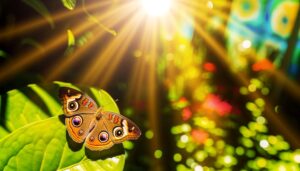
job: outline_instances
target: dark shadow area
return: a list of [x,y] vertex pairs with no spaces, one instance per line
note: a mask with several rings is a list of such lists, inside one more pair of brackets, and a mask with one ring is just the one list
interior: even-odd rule
[[107,158],[113,157],[118,155],[125,154],[125,151],[122,144],[117,144],[112,147],[108,149],[100,151],[93,151],[87,148],[85,148],[85,153],[88,158],[92,160],[97,160],[101,159],[103,160]]
[[6,112],[7,96],[6,92],[4,95],[3,93],[0,97],[0,123],[6,130],[7,128],[5,122],[6,118],[5,114]]
[[43,99],[34,91],[29,87],[24,87],[26,88],[17,89],[20,91],[26,96],[27,96],[30,101],[31,101],[43,111],[47,116],[51,117],[51,116],[50,112],[51,113],[45,103]]
[[58,116],[61,123],[63,123],[65,126],[65,116],[66,115],[62,114]]
[[66,139],[68,143],[69,148],[73,151],[76,152],[74,151],[79,151],[82,147],[84,143],[78,143],[72,140],[72,139],[69,135],[67,131],[66,132]]

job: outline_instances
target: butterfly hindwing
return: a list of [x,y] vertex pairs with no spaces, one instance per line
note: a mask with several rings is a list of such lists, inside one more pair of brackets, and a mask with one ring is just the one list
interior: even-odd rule
[[107,130],[107,125],[103,119],[99,119],[101,120],[97,121],[95,127],[90,133],[86,139],[85,144],[85,146],[89,149],[93,151],[99,151],[110,148],[111,147],[115,144],[112,140],[112,135],[108,129]]
[[88,135],[90,130],[94,127],[95,123],[95,115],[93,114],[83,114],[79,115],[75,115],[70,117],[66,117],[65,120],[65,124],[67,128],[67,131],[69,135],[74,141],[78,143],[82,143]]
[[[101,117],[99,117],[99,121],[96,121],[96,125],[92,132],[88,135],[86,143],[86,147],[90,149],[91,150],[95,150],[99,151],[102,150],[107,149],[116,144],[122,143],[123,141],[137,139],[141,135],[141,131],[140,130],[132,121],[125,117],[119,114],[111,112],[101,111]],[[92,141],[89,140],[92,139]]]

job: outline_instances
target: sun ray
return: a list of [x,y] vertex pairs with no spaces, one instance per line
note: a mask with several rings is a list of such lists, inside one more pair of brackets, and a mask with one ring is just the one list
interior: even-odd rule
[[[84,53],[88,51],[91,47],[91,46],[95,46],[102,36],[106,33],[104,30],[100,30],[100,32],[98,27],[95,27],[92,32],[96,32],[96,34],[91,41],[88,42],[85,46],[78,49],[76,49],[76,51],[66,58],[62,58],[61,60],[56,63],[60,64],[57,67],[57,65],[50,69],[49,75],[46,76],[46,81],[53,80],[59,76],[65,70],[72,66],[72,64],[79,60],[81,58],[82,58]],[[111,22],[106,26],[109,27],[113,27],[118,24],[124,19],[130,15],[131,13],[126,10],[126,12],[124,9],[128,8],[126,7],[128,6],[122,6],[118,8],[117,8],[113,11],[107,14],[101,15],[97,18],[104,20],[107,19],[111,19],[114,13],[121,10],[124,10],[124,11],[123,15],[121,17],[117,17],[115,20],[111,20]]]
[[145,21],[144,27],[142,28],[143,30],[144,31],[140,32],[138,36],[141,37],[138,48],[142,54],[142,55],[138,60],[138,61],[135,65],[133,72],[133,75],[136,69],[138,73],[134,75],[136,77],[131,77],[130,80],[129,85],[129,90],[127,96],[127,98],[132,100],[135,101],[140,99],[144,92],[143,91],[144,87],[148,85],[145,85],[147,74],[149,72],[146,72],[148,64],[149,56],[149,43],[151,39],[150,32],[152,35],[153,27],[157,27],[155,23],[149,21]]
[[[224,24],[229,22],[234,26],[239,28],[244,32],[248,34],[255,35],[256,35],[256,33],[248,29],[247,27],[240,23],[234,20],[226,13],[225,13],[223,9],[219,10],[215,9],[211,9],[207,8],[208,7],[203,4],[198,3],[200,2],[187,1],[182,4],[181,3],[181,7],[186,10],[182,10],[185,11],[186,11],[192,14],[192,16],[196,17],[196,19],[199,19],[206,23],[211,20],[206,16],[206,15],[210,13],[214,15],[215,16],[219,17],[225,21],[226,22],[222,25],[220,25],[219,31],[224,34],[227,30],[226,26],[228,25]],[[204,12],[200,13],[199,13],[199,9]]]
[[[44,47],[45,51],[38,51],[34,50],[29,52],[25,54],[17,55],[14,59],[14,60],[9,61],[0,68],[0,81],[4,81],[6,79],[11,75],[17,72],[36,61],[42,59],[43,55],[46,54],[66,42],[65,32],[61,32],[56,36],[44,43]],[[88,21],[84,18],[83,20],[82,18],[84,24],[81,24],[75,28],[74,29],[72,34],[77,35],[84,32],[84,31],[88,30],[97,23],[91,22],[93,21]],[[117,8],[117,9],[113,11],[109,11],[103,14],[100,11],[99,19],[106,19],[110,21],[114,16],[118,15],[118,12],[117,14],[119,8]],[[133,5],[129,3],[125,5],[120,9],[127,10],[129,6]],[[19,62],[17,62],[13,61],[15,60]],[[97,16],[97,14],[94,15]]]
[[[65,43],[66,41],[65,31],[62,32],[57,35],[59,36],[55,36],[46,42],[43,43],[45,51],[41,51],[33,50],[28,52],[24,54],[23,53],[13,57],[13,60],[10,60],[4,64],[3,65],[0,69],[0,82],[3,81],[12,75],[18,72],[37,61],[42,59],[43,56],[58,47]],[[83,32],[89,29],[93,26],[95,25],[95,23],[89,22],[88,23],[82,24],[75,28],[73,31],[74,34],[78,34]]]
[[[0,41],[5,41],[6,39],[16,37],[22,34],[29,33],[27,32],[32,32],[32,30],[34,30],[47,24],[48,24],[47,20],[43,19],[45,18],[38,17],[40,18],[30,20],[19,24],[13,28],[10,27],[6,28],[2,28],[0,31]],[[70,18],[76,17],[76,16],[81,14],[84,13],[84,9],[81,7],[79,8],[77,8],[73,11],[72,12],[68,11],[66,12],[65,10],[60,12],[54,13],[53,16],[53,21],[55,22],[59,22],[63,20],[66,20]],[[109,4],[109,2],[107,1],[101,1],[101,3],[93,3],[89,4],[86,7],[87,10],[92,10],[103,7]]]
[[[108,67],[111,59],[109,56],[110,55],[115,52],[111,49],[114,49],[122,45],[122,40],[119,39],[119,35],[113,39],[107,46],[103,52],[99,52],[97,55],[97,58],[93,58],[95,59],[91,61],[89,65],[90,67],[87,69],[85,71],[82,75],[82,82],[86,82],[97,81],[95,77],[95,75],[96,73],[103,74],[105,67]],[[122,29],[127,31],[127,34],[132,25],[128,25],[131,24],[135,24],[136,20],[135,21],[136,17],[130,18],[126,25]],[[133,13],[135,11],[133,10],[129,10]],[[126,32],[121,30],[121,32]],[[124,39],[124,37],[120,37],[123,39]],[[98,68],[100,67],[98,66],[104,66],[102,67]],[[114,43],[118,43],[119,44],[114,44]]]
[[[100,83],[101,87],[105,87],[112,78],[113,78],[112,75],[115,71],[119,64],[124,54],[130,45],[133,39],[133,35],[134,37],[136,33],[136,31],[141,22],[139,21],[142,19],[141,17],[137,15],[137,18],[135,19],[135,23],[132,29],[125,34],[126,33],[123,33],[125,41],[120,42],[120,47],[114,56],[114,60],[112,61],[111,62],[108,68],[105,72],[105,76],[104,74],[102,78],[101,76]],[[101,73],[100,72],[95,74],[96,77],[100,76]],[[120,40],[122,39],[121,37]],[[116,44],[118,44],[117,42]],[[124,29],[125,31],[125,28]]]

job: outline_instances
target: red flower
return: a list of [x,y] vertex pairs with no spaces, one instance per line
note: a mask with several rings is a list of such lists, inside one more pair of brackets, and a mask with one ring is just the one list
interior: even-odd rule
[[183,109],[182,113],[182,117],[183,121],[185,121],[189,120],[192,116],[192,112],[190,108],[187,107]]
[[205,142],[207,139],[209,135],[208,133],[202,130],[194,129],[191,131],[191,135],[193,139],[196,143],[201,144],[205,143]]
[[215,72],[216,71],[216,67],[215,64],[214,64],[210,62],[206,62],[203,67],[204,67],[205,70],[209,72]]
[[221,116],[223,116],[227,115],[231,112],[232,108],[232,106],[228,103],[226,101],[222,101],[219,97],[219,96],[213,94],[209,94],[206,98],[206,99],[203,104],[203,108],[207,110],[209,110],[215,112]]
[[252,70],[255,71],[269,70],[273,69],[273,64],[270,60],[266,59],[263,59],[259,61],[252,65]]

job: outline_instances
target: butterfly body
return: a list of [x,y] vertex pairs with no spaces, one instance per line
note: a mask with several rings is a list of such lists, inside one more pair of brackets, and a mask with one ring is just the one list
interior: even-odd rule
[[99,151],[110,148],[115,144],[121,143],[124,141],[137,139],[141,136],[141,132],[137,125],[127,118],[119,114],[113,112],[105,111],[100,107],[99,109],[94,100],[87,95],[81,92],[74,89],[64,87],[60,89],[59,95],[63,104],[63,108],[65,115],[65,124],[69,135],[74,141],[78,143],[83,143],[85,140],[85,146],[89,149],[95,151]]

